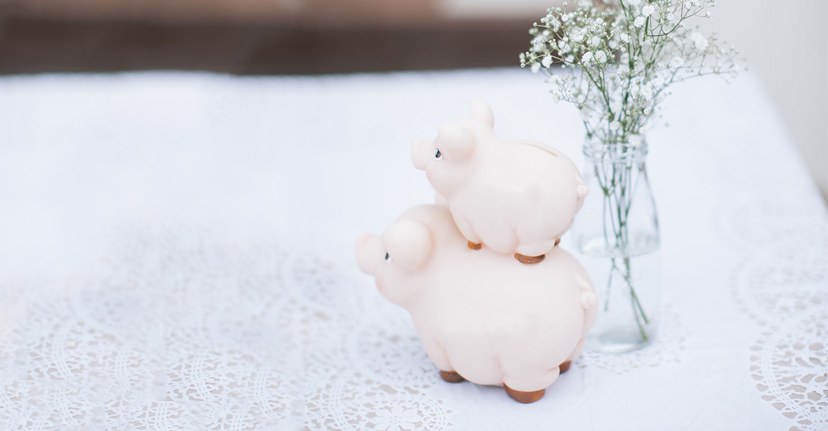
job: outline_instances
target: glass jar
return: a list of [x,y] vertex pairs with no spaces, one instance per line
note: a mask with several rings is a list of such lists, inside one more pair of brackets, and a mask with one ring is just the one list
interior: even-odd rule
[[588,336],[587,349],[602,352],[623,352],[638,349],[650,343],[655,335],[658,323],[660,303],[660,240],[657,213],[646,169],[647,143],[642,137],[626,143],[608,144],[599,141],[587,139],[584,145],[585,167],[584,178],[590,192],[572,227],[575,246],[585,267],[589,271],[596,293],[599,297],[599,310],[595,324]]

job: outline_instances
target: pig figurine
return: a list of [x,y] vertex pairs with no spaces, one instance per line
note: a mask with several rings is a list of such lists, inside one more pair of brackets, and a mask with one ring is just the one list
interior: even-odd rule
[[357,240],[356,250],[358,265],[363,272],[374,276],[379,291],[385,298],[409,311],[429,357],[438,368],[443,379],[455,383],[466,379],[477,384],[503,386],[510,397],[522,403],[536,402],[583,348],[586,334],[595,320],[597,300],[587,273],[574,257],[557,247],[548,252],[546,260],[536,265],[523,265],[512,258],[487,248],[476,251],[465,246],[467,241],[458,230],[448,209],[441,205],[423,205],[407,210],[381,237],[364,235]]
[[457,226],[468,241],[468,248],[479,249],[483,244],[502,254],[512,254],[523,263],[537,263],[559,242],[562,235],[571,227],[574,216],[581,207],[589,191],[575,165],[568,157],[554,149],[533,142],[521,141],[506,142],[495,135],[493,112],[484,101],[471,101],[471,118],[442,125],[435,141],[416,140],[412,147],[412,156],[415,167],[425,171],[430,182],[447,203]]

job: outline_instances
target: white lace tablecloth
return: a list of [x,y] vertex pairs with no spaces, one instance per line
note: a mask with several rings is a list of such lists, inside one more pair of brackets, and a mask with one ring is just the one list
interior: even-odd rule
[[539,76],[517,69],[505,70],[322,77],[242,78],[186,73],[12,77],[0,78],[0,430],[481,430],[827,430],[828,419],[828,213],[763,89],[749,73],[729,86],[715,79],[691,81],[676,88],[664,111],[670,127],[650,132],[650,172],[663,232],[664,323],[654,345],[624,356],[586,354],[533,405],[518,405],[499,388],[443,383],[423,350],[406,313],[382,299],[369,278],[356,271],[352,241],[363,231],[381,232],[406,208],[433,199],[426,178],[410,164],[409,144],[416,137],[432,137],[441,123],[466,116],[468,99],[483,98],[494,107],[498,134],[553,144],[578,161],[583,128],[573,107],[554,104]]

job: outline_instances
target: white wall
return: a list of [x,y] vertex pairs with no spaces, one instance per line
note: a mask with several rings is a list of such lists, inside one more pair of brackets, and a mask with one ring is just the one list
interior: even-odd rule
[[[721,38],[735,45],[746,59],[748,68],[760,76],[788,127],[795,143],[824,196],[828,199],[828,86],[828,6],[828,0],[804,0],[790,1],[768,0],[718,0],[711,10],[712,18],[694,20],[706,31],[717,31]],[[538,21],[548,6],[561,4],[564,0],[437,0],[446,14],[456,18],[473,18],[524,17]]]
[[766,0],[718,0],[712,11],[712,19],[702,21],[703,28],[709,31],[716,30],[722,38],[736,46],[747,59],[748,68],[759,75],[772,97],[807,165],[827,200],[828,193],[828,9],[826,0],[800,0],[789,2]]

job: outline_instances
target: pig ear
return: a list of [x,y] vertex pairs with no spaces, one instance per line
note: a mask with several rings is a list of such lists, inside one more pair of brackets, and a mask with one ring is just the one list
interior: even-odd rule
[[432,245],[432,241],[431,234],[427,226],[418,221],[412,220],[399,220],[386,230],[382,237],[385,246],[390,259],[395,263],[409,270],[415,270],[421,268],[426,261],[431,251]]
[[468,129],[457,123],[450,123],[442,126],[438,132],[438,147],[448,159],[456,158],[461,159],[466,158],[472,154],[475,146],[475,142],[474,137]]
[[481,100],[474,100],[470,102],[470,108],[471,118],[477,121],[483,122],[491,127],[495,126],[494,125],[494,116],[492,110],[487,103]]

